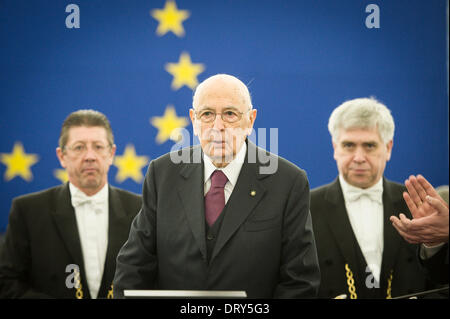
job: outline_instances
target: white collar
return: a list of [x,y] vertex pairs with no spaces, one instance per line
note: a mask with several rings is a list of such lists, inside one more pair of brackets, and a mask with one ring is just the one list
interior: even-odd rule
[[204,167],[204,171],[205,183],[207,182],[211,175],[215,170],[221,170],[226,176],[233,187],[236,183],[241,169],[245,159],[247,148],[245,141],[241,148],[232,161],[226,166],[222,168],[217,168],[213,163],[211,159],[203,152]]
[[339,176],[339,180],[342,190],[344,197],[345,200],[346,198],[346,194],[353,191],[354,192],[368,192],[377,190],[381,195],[383,191],[383,178],[380,178],[378,182],[372,186],[366,189],[363,189],[352,185],[347,182],[341,174]]
[[105,183],[105,184],[102,189],[95,194],[91,196],[86,195],[86,194],[74,185],[73,184],[69,182],[69,186],[71,197],[71,198],[75,196],[85,197],[93,201],[99,202],[103,202],[108,200],[108,183]]

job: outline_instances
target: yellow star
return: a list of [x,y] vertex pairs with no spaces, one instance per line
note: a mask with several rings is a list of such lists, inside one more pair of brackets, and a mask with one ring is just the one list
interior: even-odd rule
[[7,166],[7,169],[4,176],[5,180],[8,181],[17,176],[22,177],[26,181],[31,181],[33,177],[30,167],[35,164],[38,160],[38,156],[34,154],[26,154],[22,145],[21,142],[16,142],[13,147],[12,153],[0,153],[0,161]]
[[194,89],[198,84],[197,76],[204,71],[204,64],[192,64],[189,53],[183,52],[180,56],[179,63],[167,63],[165,66],[165,70],[171,74],[172,74],[174,78],[171,85],[173,90],[177,90],[184,85]]
[[118,168],[118,172],[116,176],[116,180],[120,183],[129,178],[133,179],[136,183],[140,183],[143,179],[142,168],[148,163],[149,159],[147,156],[137,156],[135,151],[135,147],[131,144],[126,146],[123,156],[116,156],[114,161],[114,165]]
[[178,129],[181,128],[186,127],[189,123],[186,117],[177,117],[175,109],[172,105],[168,105],[163,116],[159,117],[155,116],[150,119],[150,123],[159,130],[156,139],[156,141],[160,144],[168,140],[169,138],[177,142],[181,138],[180,134],[176,134]]
[[166,1],[164,9],[155,9],[150,12],[152,17],[158,20],[159,24],[156,31],[157,35],[160,36],[165,35],[168,31],[172,31],[176,36],[180,37],[184,36],[185,32],[183,27],[182,22],[188,18],[190,14],[188,10],[178,10],[175,1],[169,1]]
[[55,169],[53,172],[54,177],[62,182],[63,184],[67,182],[68,180],[68,174],[66,170],[64,169]]

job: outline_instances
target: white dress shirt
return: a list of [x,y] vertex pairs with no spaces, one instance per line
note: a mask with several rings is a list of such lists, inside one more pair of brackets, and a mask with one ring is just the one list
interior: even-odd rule
[[221,168],[217,168],[206,154],[203,153],[204,165],[204,196],[208,192],[211,186],[211,174],[216,170],[221,170],[226,176],[228,180],[226,184],[224,189],[225,197],[225,204],[227,203],[235,186],[241,170],[243,163],[245,159],[247,147],[245,141],[241,148],[232,161],[225,167]]
[[[379,282],[381,267],[384,241],[383,234],[383,212],[382,191],[383,189],[382,178],[373,186],[365,190],[351,185],[350,186],[340,174],[339,179],[345,200],[345,204],[351,225],[354,233],[368,266],[377,282]],[[355,200],[350,200],[349,192],[372,191],[377,191],[377,200],[373,200],[369,196],[364,195]]]
[[[108,184],[106,184],[99,192],[92,196],[88,196],[69,182],[70,191],[75,213],[81,245],[84,262],[84,266],[86,273],[86,278],[89,288],[91,298],[97,298],[103,274],[107,248],[108,242],[108,217],[109,213],[108,198]],[[84,202],[77,204],[77,198]]]

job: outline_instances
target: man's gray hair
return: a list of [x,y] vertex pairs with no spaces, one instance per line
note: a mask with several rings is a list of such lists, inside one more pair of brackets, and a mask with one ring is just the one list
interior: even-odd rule
[[381,138],[384,143],[388,143],[389,141],[393,140],[395,127],[394,121],[390,111],[387,107],[372,97],[368,98],[359,98],[347,101],[336,108],[332,113],[329,119],[328,128],[334,142],[338,140],[341,130],[356,129],[370,129],[377,128]]

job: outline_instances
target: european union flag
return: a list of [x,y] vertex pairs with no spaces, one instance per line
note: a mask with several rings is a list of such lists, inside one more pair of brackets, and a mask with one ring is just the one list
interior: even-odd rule
[[[109,172],[110,184],[139,193],[147,165],[153,159],[169,151],[180,139],[180,127],[192,132],[188,115],[194,89],[199,82],[216,73],[226,73],[236,76],[249,86],[254,106],[259,111],[254,128],[278,128],[277,153],[306,170],[312,188],[329,182],[337,175],[327,123],[332,110],[347,99],[374,96],[391,110],[396,124],[393,155],[384,174],[390,179],[401,183],[411,174],[421,173],[436,186],[448,183],[448,53],[446,17],[448,1],[399,0],[395,1],[355,0],[341,1],[319,0],[225,0],[203,1],[169,0],[101,1],[75,0],[71,2],[5,0],[0,3],[0,197],[0,233],[5,231],[12,198],[63,183],[68,179],[55,154],[61,126],[66,116],[75,110],[90,108],[104,112],[111,122],[117,147],[115,161]],[[196,142],[190,133],[189,143]]]

